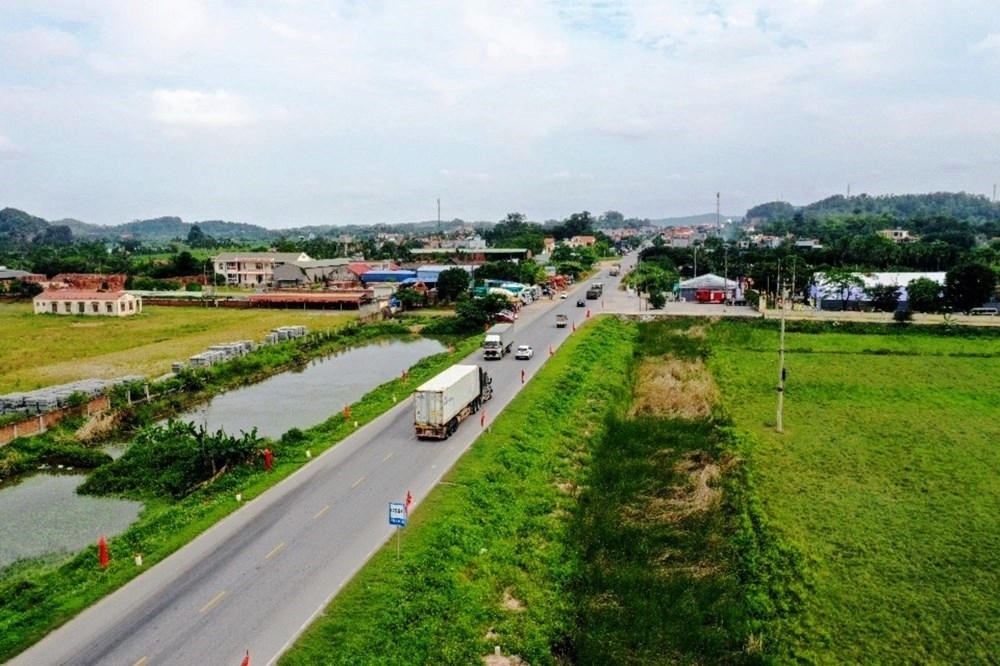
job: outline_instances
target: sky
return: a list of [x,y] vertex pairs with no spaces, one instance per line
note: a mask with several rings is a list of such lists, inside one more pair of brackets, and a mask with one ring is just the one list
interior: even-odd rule
[[960,190],[993,198],[1000,175],[1000,3],[995,0],[501,0],[3,0],[0,4],[0,207],[10,206],[50,220],[72,218],[104,226],[174,214],[189,222],[221,219],[273,228],[424,221],[441,220],[498,221],[517,211],[533,221],[562,220],[580,211],[656,219],[715,212],[737,217],[756,204],[782,200],[800,206],[837,194],[903,194]]

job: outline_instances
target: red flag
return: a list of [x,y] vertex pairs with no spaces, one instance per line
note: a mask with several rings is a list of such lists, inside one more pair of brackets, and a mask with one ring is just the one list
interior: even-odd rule
[[242,661],[240,666],[250,666],[250,654],[247,650],[246,655]]
[[99,556],[99,566],[102,568],[106,568],[109,563],[109,559],[108,547],[104,536],[101,535],[98,542]]
[[485,410],[484,409],[481,415],[481,427],[485,427],[486,419],[487,415]]
[[410,507],[413,502],[413,498],[411,493],[412,492],[408,491],[406,496],[404,508],[406,514],[408,517]]

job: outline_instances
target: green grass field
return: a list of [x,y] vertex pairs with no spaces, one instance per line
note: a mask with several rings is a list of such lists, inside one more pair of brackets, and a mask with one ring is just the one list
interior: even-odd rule
[[751,455],[765,511],[806,557],[808,590],[801,611],[782,631],[781,659],[829,664],[856,663],[995,663],[1000,653],[1000,451],[1000,337],[967,338],[926,335],[786,334],[787,379],[782,434],[776,432],[779,332],[733,323],[720,323],[710,329],[711,365],[736,428],[749,432],[755,442]]
[[75,317],[33,314],[31,304],[0,304],[0,393],[19,392],[90,378],[110,379],[130,375],[157,377],[169,372],[174,361],[183,361],[215,344],[248,339],[260,343],[273,328],[288,325],[305,325],[312,331],[327,330],[354,318],[354,313],[332,313],[320,311],[167,307],[147,307],[137,316],[123,318]]

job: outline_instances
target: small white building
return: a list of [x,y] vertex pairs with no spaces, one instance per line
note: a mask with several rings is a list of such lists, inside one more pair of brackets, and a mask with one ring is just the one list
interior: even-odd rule
[[142,311],[141,297],[124,291],[110,292],[75,290],[63,290],[59,291],[46,291],[33,298],[34,314],[84,315],[89,316],[115,316],[120,317],[134,315]]

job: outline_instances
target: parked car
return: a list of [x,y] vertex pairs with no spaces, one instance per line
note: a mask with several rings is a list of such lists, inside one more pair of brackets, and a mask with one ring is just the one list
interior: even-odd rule
[[567,292],[563,292],[560,294],[560,298],[562,299],[566,299],[568,298],[568,294]]
[[515,355],[515,359],[522,360],[527,360],[533,358],[533,350],[531,346],[527,345],[519,345],[516,350]]
[[585,300],[577,300],[576,305],[578,307],[584,307],[587,305],[586,304]]

